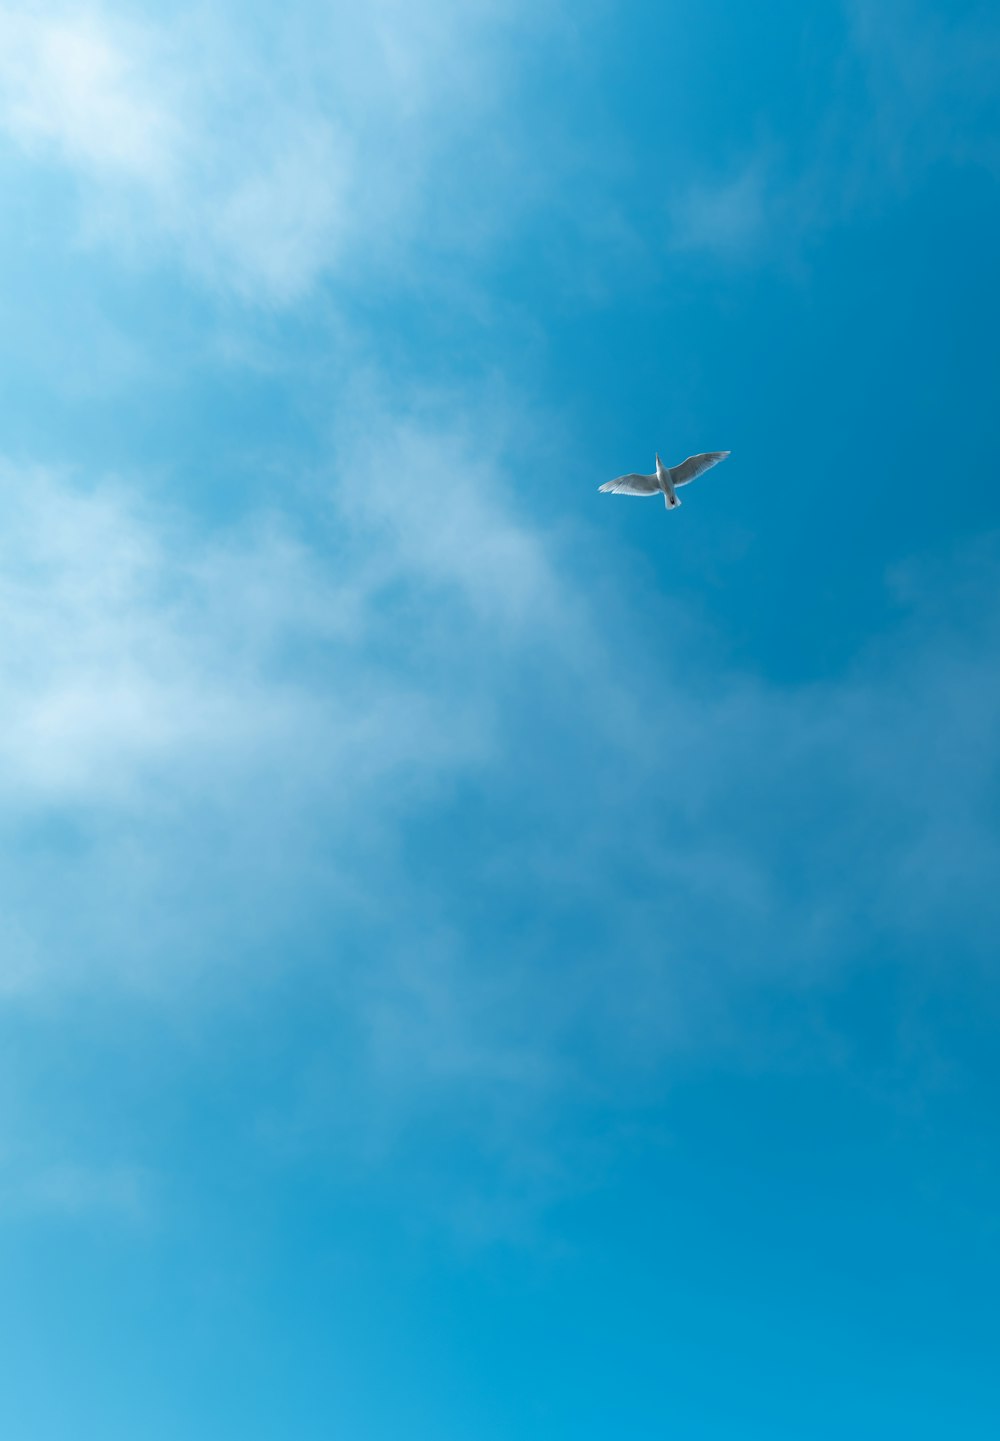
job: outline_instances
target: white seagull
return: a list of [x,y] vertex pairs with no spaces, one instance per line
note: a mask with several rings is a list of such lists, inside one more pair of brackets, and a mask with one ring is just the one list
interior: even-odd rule
[[693,455],[675,467],[664,467],[657,453],[655,473],[649,475],[634,473],[621,476],[600,486],[600,492],[638,496],[647,496],[663,493],[666,508],[678,508],[681,504],[675,489],[692,481],[729,456],[731,452],[726,450]]

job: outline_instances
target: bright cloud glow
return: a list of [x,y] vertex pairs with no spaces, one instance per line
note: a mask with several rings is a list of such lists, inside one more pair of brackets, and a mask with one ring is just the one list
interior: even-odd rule
[[[300,299],[326,271],[399,246],[429,205],[426,190],[431,164],[458,125],[480,124],[493,99],[505,13],[446,4],[404,7],[382,1],[353,9],[299,5],[274,33],[257,34],[219,10],[181,9],[168,26],[125,19],[107,9],[66,10],[60,16],[18,9],[0,15],[0,128],[30,155],[65,167],[80,180],[85,228],[91,237],[132,253],[177,255],[203,279],[258,305],[282,304]],[[445,94],[438,80],[444,71],[453,76]]]

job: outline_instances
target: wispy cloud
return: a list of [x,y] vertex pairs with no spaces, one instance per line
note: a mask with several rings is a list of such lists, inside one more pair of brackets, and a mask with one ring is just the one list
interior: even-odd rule
[[939,160],[982,166],[995,174],[1000,170],[1000,110],[995,81],[1000,58],[1000,24],[992,7],[979,4],[959,14],[958,9],[917,0],[892,0],[880,5],[868,0],[849,0],[848,7],[854,41],[866,71],[873,114],[872,137],[883,165],[899,180]]
[[149,1178],[137,1168],[118,1165],[102,1168],[86,1163],[48,1165],[36,1170],[17,1168],[7,1178],[0,1169],[0,1210],[9,1215],[43,1216],[71,1221],[93,1218],[105,1222],[109,1219],[134,1223],[144,1220],[149,1214]]
[[153,178],[165,179],[180,139],[176,120],[146,83],[150,63],[144,31],[126,23],[112,28],[92,13],[61,16],[9,9],[0,16],[0,78],[3,125],[21,143],[42,153],[49,149],[67,163],[100,175],[117,175],[141,184]]
[[700,184],[682,192],[674,207],[672,243],[680,250],[702,250],[725,256],[741,255],[754,250],[769,229],[772,219],[768,212],[770,201],[770,179],[763,156],[755,156],[730,177],[714,184]]
[[119,249],[179,259],[203,280],[258,304],[282,304],[301,298],[325,272],[396,247],[428,208],[428,177],[453,135],[481,122],[495,97],[509,6],[481,7],[474,14],[449,0],[413,7],[373,0],[351,10],[300,3],[271,26],[249,27],[223,7],[181,9],[167,27],[114,8],[12,9],[0,14],[0,130],[32,155],[64,168],[78,179],[87,234]]
[[[500,477],[458,435],[434,437],[412,420],[395,425],[373,414],[369,430],[379,441],[345,449],[342,480],[326,503],[316,498],[310,538],[291,517],[262,513],[226,535],[207,536],[181,514],[153,505],[123,483],[88,486],[55,474],[6,469],[0,490],[5,533],[0,548],[0,611],[4,618],[0,687],[6,719],[0,762],[8,845],[23,846],[27,833],[49,838],[25,848],[26,870],[8,892],[11,945],[5,952],[3,980],[7,989],[78,977],[97,955],[126,975],[153,977],[165,951],[181,946],[192,958],[237,951],[251,932],[264,939],[259,913],[231,931],[231,882],[251,886],[282,934],[288,884],[353,889],[384,824],[445,777],[481,763],[495,745],[495,712],[475,650],[487,634],[496,643],[547,624],[557,590],[542,541],[505,508]],[[409,457],[408,495],[393,487],[387,459],[404,447]],[[30,912],[53,884],[64,902],[22,924],[25,889]],[[115,873],[114,907],[100,902],[109,865]]]
[[[989,579],[995,552],[959,556],[928,578],[918,564],[891,578],[901,618],[844,676],[819,685],[781,685],[713,663],[711,636],[686,647],[680,601],[656,595],[621,556],[622,586],[582,590],[575,577],[591,538],[574,530],[572,565],[559,537],[528,522],[503,468],[471,443],[490,422],[447,423],[424,408],[394,414],[373,406],[341,434],[337,458],[307,518],[263,513],[210,535],[125,485],[8,468],[0,492],[0,741],[2,984],[9,1015],[58,1014],[68,998],[89,998],[118,1013],[209,1019],[251,995],[280,1008],[281,977],[327,1020],[303,1037],[300,1011],[274,1017],[295,1038],[287,1075],[240,1118],[271,1157],[328,1157],[367,1174],[404,1166],[415,1203],[471,1237],[521,1235],[543,1207],[604,1167],[582,1139],[580,1118],[644,1095],[670,1063],[724,1052],[760,1064],[787,1044],[767,1018],[773,999],[835,988],[877,948],[925,967],[943,950],[957,966],[983,958],[1000,919],[993,880],[1000,858],[992,808],[1000,714],[995,658],[1000,622]],[[15,1161],[5,1184],[17,1209],[133,1215],[146,1192],[131,1176]],[[68,1154],[88,1159],[95,1139],[62,1124]],[[405,493],[386,457],[409,456]]]
[[701,252],[727,263],[794,261],[810,235],[843,223],[860,210],[877,209],[886,198],[911,188],[933,163],[981,166],[995,174],[1000,167],[999,117],[993,80],[1000,55],[1000,28],[983,6],[965,17],[952,16],[924,0],[893,0],[888,5],[846,0],[844,8],[849,48],[843,64],[857,72],[857,85],[830,85],[830,102],[810,136],[763,139],[728,169],[679,186],[670,204],[671,242],[676,251]]
[[[0,752],[4,823],[5,988],[22,996],[119,984],[183,993],[192,974],[214,991],[250,970],[294,963],[342,965],[340,1000],[369,1056],[371,1084],[404,1110],[442,1092],[466,1109],[477,1094],[503,1134],[527,1097],[557,1096],[586,1053],[591,1081],[732,1034],[741,997],[757,989],[827,983],[877,935],[918,951],[941,943],[974,953],[997,916],[990,879],[999,855],[988,802],[1000,706],[993,659],[1000,620],[983,586],[970,606],[955,586],[968,564],[935,581],[933,608],[911,584],[913,614],[836,682],[786,687],[649,649],[627,622],[635,608],[652,617],[661,603],[653,594],[595,601],[578,588],[557,537],[528,524],[501,469],[481,461],[463,432],[422,414],[372,414],[343,440],[327,502],[317,497],[310,531],[272,514],[208,539],[122,485],[89,487],[46,473],[7,472],[1,493],[0,697],[7,720]],[[385,457],[405,453],[411,460],[404,492]],[[544,937],[558,917],[562,942],[554,955]],[[477,920],[488,898],[489,934]]]

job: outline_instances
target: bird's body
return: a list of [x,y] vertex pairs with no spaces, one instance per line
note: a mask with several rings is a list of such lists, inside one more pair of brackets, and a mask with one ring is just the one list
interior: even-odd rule
[[655,473],[648,475],[633,473],[621,476],[600,486],[600,492],[638,496],[648,496],[662,493],[667,509],[679,507],[681,503],[675,489],[690,482],[729,456],[729,451],[703,453],[690,457],[674,468],[664,466],[657,453]]

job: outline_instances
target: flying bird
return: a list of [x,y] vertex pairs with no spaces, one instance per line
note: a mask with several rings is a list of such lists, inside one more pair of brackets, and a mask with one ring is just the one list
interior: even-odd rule
[[708,452],[689,457],[680,464],[673,467],[665,467],[657,453],[655,473],[649,475],[635,473],[624,475],[599,486],[600,492],[636,496],[647,496],[663,493],[666,508],[676,508],[682,504],[675,490],[692,481],[729,456],[731,451]]

